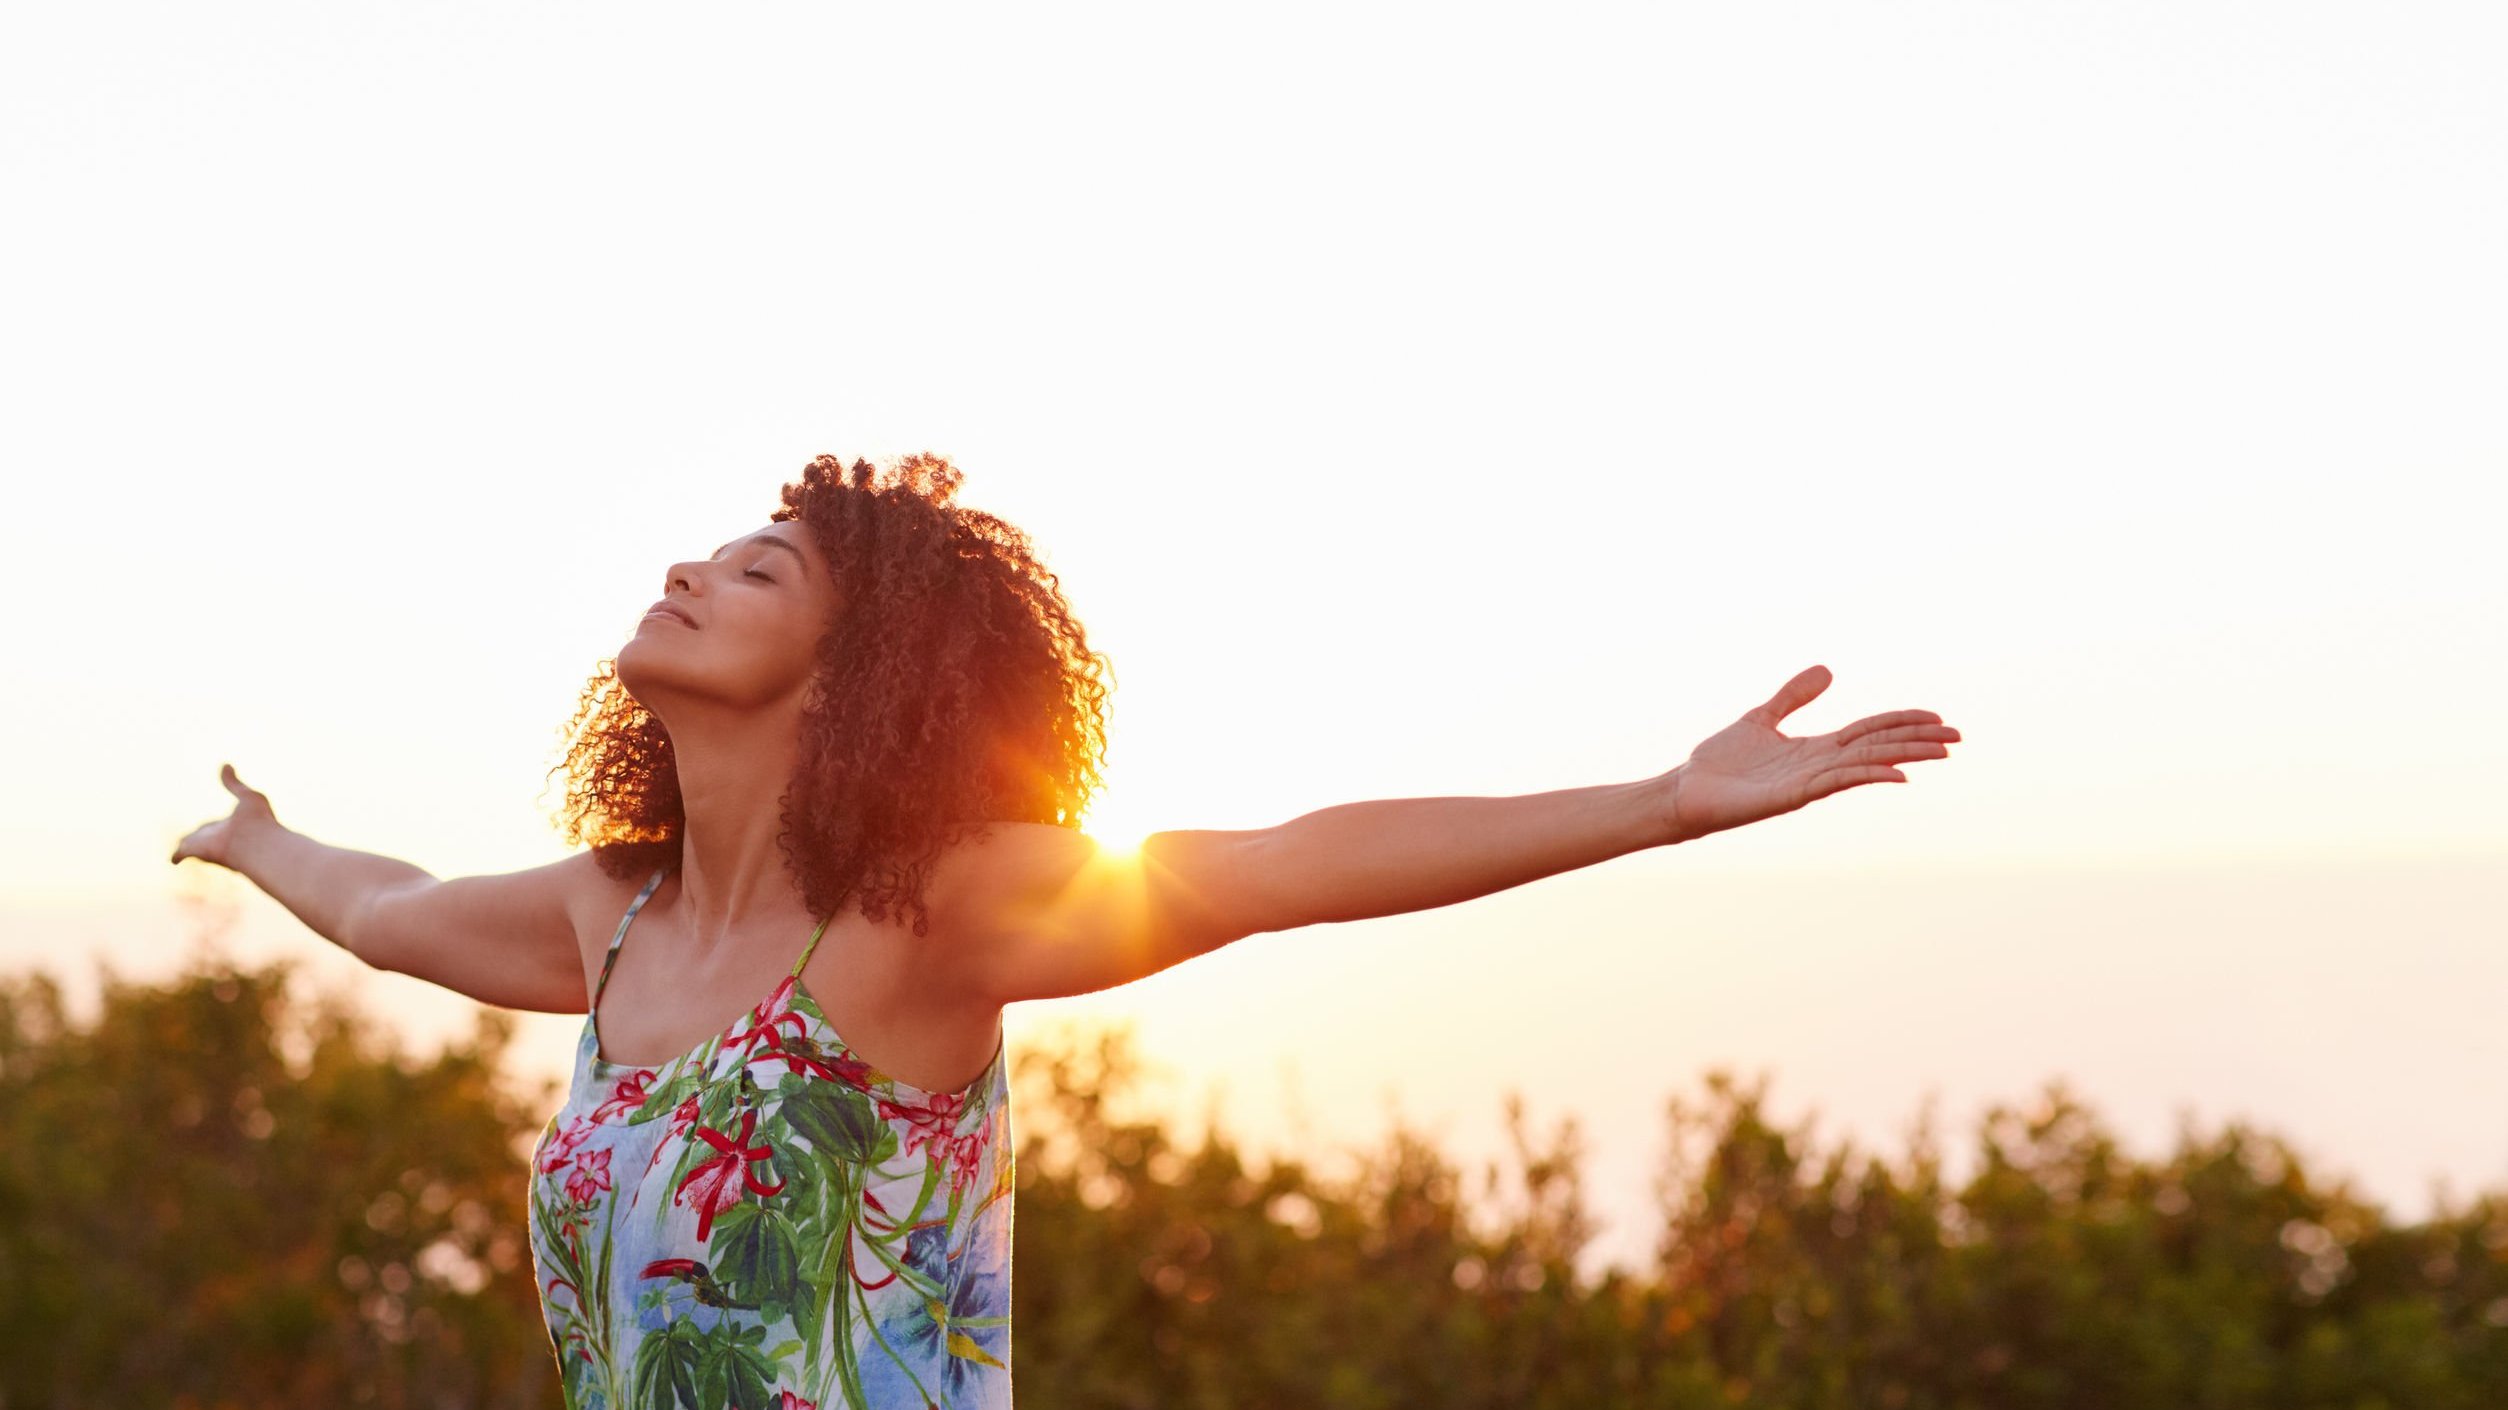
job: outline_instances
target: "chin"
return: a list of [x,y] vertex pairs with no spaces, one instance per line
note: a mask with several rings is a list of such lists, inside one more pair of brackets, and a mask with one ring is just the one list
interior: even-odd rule
[[614,672],[621,686],[636,703],[657,716],[674,700],[717,699],[721,694],[719,683],[708,677],[708,666],[662,644],[639,637],[623,645],[614,656]]
[[650,644],[638,636],[623,644],[614,655],[615,675],[628,693],[643,704],[646,688],[666,683],[668,670],[651,658]]

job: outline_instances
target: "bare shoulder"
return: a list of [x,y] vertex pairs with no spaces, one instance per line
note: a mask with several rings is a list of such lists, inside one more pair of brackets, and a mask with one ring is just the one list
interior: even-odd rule
[[639,870],[623,876],[614,876],[604,869],[596,853],[588,848],[571,854],[553,866],[553,875],[561,881],[570,910],[585,908],[595,911],[608,908],[613,901],[621,912],[651,876],[651,869]]
[[596,972],[606,954],[609,940],[651,873],[643,870],[627,876],[614,876],[604,870],[595,854],[587,848],[553,865],[552,872],[589,975]]
[[588,941],[603,909],[623,910],[633,890],[603,873],[589,851],[515,871],[452,877],[385,889],[368,900],[360,914],[357,952],[373,966],[423,979],[495,1006],[546,1012],[583,1012],[587,952],[596,955],[608,932]]
[[929,928],[917,945],[923,977],[938,992],[954,995],[974,1012],[997,1014],[1009,995],[994,993],[991,981],[1001,973],[1001,950],[1006,938],[1032,927],[1032,917],[1049,902],[1059,885],[1083,867],[1097,844],[1074,827],[1021,821],[988,820],[966,828],[943,846],[926,868],[921,894]]
[[982,933],[988,921],[1050,896],[1099,855],[1100,843],[1076,828],[1055,824],[992,819],[976,825],[943,849],[926,874],[924,898],[933,929],[944,934]]
[[1134,847],[1112,847],[1072,826],[996,821],[949,851],[928,881],[926,902],[939,943],[935,948],[957,987],[994,1004],[1061,997],[1129,982],[1262,929],[1272,908],[1260,905],[1260,831],[1198,829],[1153,831]]
[[607,949],[607,940],[646,877],[614,877],[604,870],[596,853],[587,847],[529,872],[543,899],[540,904],[562,914],[564,927],[573,938],[575,951],[588,976],[596,971]]

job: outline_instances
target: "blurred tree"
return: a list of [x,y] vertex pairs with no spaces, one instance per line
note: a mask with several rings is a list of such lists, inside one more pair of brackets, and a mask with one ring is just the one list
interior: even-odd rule
[[546,1117],[498,1085],[511,1018],[483,1010],[472,1039],[423,1064],[376,1051],[366,1025],[336,997],[291,1011],[286,961],[256,971],[219,963],[158,988],[103,977],[99,1017],[85,1028],[67,1022],[58,985],[47,975],[0,982],[0,1394],[13,1407],[548,1406],[555,1380],[534,1297],[522,1219],[528,1140]]
[[[1947,1180],[1928,1113],[1894,1162],[1768,1119],[1766,1085],[1710,1071],[1699,1094],[1671,1098],[1658,1250],[1649,1268],[1580,1279],[1576,1261],[1593,1236],[1574,1121],[1537,1136],[1518,1097],[1504,1099],[1511,1152],[1471,1181],[1420,1133],[1398,1125],[1328,1176],[1309,1156],[1253,1162],[1214,1120],[1189,1148],[1145,1097],[1147,1070],[1126,1032],[1032,1041],[1016,1058],[1015,1358],[1024,1406],[1059,1407],[1557,1407],[2208,1410],[2449,1410],[2508,1405],[2508,1197],[2489,1193],[2410,1226],[2308,1171],[2284,1142],[2244,1125],[2184,1130],[2165,1159],[2134,1159],[2062,1083],[1979,1123],[1973,1175]],[[423,1062],[381,1049],[344,1001],[291,1001],[288,963],[247,970],[215,958],[159,987],[105,980],[96,1018],[72,1024],[50,978],[0,979],[0,1407],[560,1406],[523,1240],[527,1150],[561,1093],[514,1096],[500,1078],[512,1020],[483,1010],[472,1037]]]

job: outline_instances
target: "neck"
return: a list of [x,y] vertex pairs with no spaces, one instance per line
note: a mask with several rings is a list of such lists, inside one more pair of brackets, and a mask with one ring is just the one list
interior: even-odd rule
[[685,814],[681,832],[680,897],[695,952],[710,953],[751,920],[767,926],[807,912],[807,905],[779,846],[782,803],[798,760],[798,710],[719,716],[681,709],[667,722]]

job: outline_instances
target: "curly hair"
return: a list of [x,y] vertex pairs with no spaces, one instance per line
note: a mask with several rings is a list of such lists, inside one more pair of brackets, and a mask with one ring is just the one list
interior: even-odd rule
[[[833,916],[849,898],[873,921],[912,909],[914,935],[927,933],[924,885],[942,848],[990,820],[1037,822],[1076,828],[1102,778],[1111,660],[1089,649],[1083,629],[1021,530],[984,512],[951,503],[964,475],[940,455],[906,455],[885,478],[869,462],[818,455],[786,486],[770,521],[803,523],[821,550],[838,587],[838,614],[815,648],[815,668],[801,719],[799,762],[782,799],[780,848],[814,915]],[[589,843],[604,873],[625,880],[680,861],[684,809],[669,735],[617,680],[615,658],[601,661],[564,729],[566,789],[559,825],[569,843]]]

